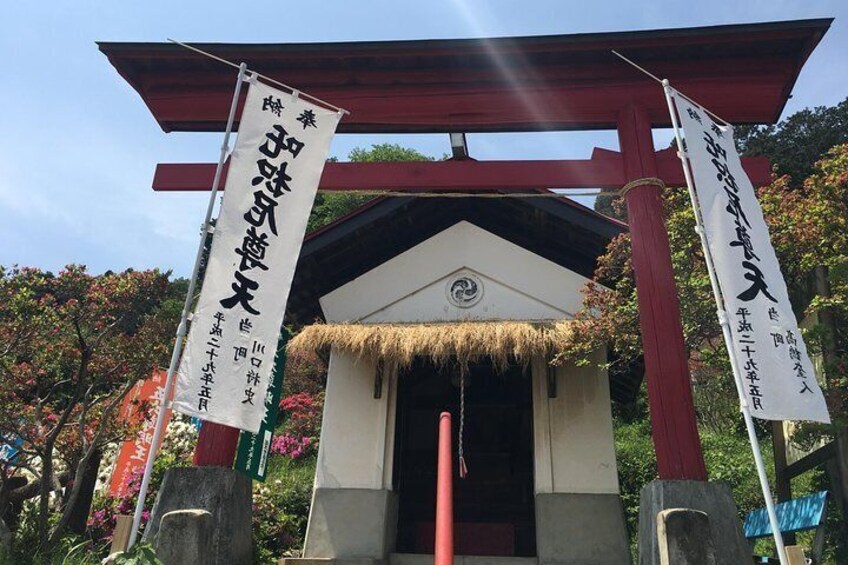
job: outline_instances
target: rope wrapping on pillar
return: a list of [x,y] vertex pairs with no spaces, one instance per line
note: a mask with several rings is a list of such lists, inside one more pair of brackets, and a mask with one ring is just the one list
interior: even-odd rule
[[624,197],[629,190],[641,186],[656,186],[661,190],[665,189],[666,186],[663,180],[656,177],[646,177],[644,178],[636,179],[629,182],[622,187],[619,192],[620,196]]

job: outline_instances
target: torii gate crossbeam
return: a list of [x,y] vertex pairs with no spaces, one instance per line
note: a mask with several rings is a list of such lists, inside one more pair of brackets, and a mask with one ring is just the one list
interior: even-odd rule
[[[376,163],[364,163],[330,162],[326,164],[318,190],[329,191],[385,190],[398,191],[533,191],[543,188],[597,188],[605,190],[618,190],[628,182],[622,153],[596,148],[589,160],[503,161],[453,160],[432,162]],[[211,163],[157,164],[152,186],[155,191],[210,191],[216,165]],[[684,186],[686,182],[675,150],[667,149],[655,153],[657,176],[669,186]],[[761,186],[771,181],[768,159],[761,157],[743,158],[743,165],[755,186]]]

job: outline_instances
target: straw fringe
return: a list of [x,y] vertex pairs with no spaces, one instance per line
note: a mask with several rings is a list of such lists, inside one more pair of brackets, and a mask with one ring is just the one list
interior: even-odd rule
[[318,324],[306,327],[288,343],[288,350],[292,353],[323,350],[334,347],[358,357],[376,359],[400,369],[408,368],[417,357],[427,358],[439,367],[456,362],[461,368],[484,358],[490,358],[498,370],[503,370],[512,362],[527,364],[535,357],[549,358],[552,352],[564,350],[572,335],[573,330],[570,321],[559,321],[543,323],[503,321],[499,322],[469,322],[414,324]]

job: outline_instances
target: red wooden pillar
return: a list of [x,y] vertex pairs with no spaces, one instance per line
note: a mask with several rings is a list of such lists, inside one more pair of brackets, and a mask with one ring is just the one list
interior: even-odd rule
[[[708,480],[697,429],[677,291],[673,276],[669,241],[664,222],[660,186],[646,183],[630,187],[625,192],[632,247],[632,258],[635,274],[653,438],[660,478],[670,480]],[[618,135],[628,181],[656,177],[657,171],[655,162],[650,119],[645,108],[635,105],[630,105],[620,112],[618,119]]]
[[235,457],[239,435],[239,429],[207,421],[202,424],[192,463],[196,466],[209,466],[232,467]]

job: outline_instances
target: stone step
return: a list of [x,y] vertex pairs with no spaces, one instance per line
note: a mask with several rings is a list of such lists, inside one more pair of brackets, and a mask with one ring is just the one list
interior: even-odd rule
[[333,557],[284,557],[280,560],[279,565],[380,565],[381,561],[377,559],[357,558],[346,559]]
[[[484,556],[466,556],[456,555],[454,558],[454,565],[538,565],[538,559],[535,557],[506,557]],[[389,565],[432,565],[434,560],[434,556],[426,554],[414,554],[392,553],[389,559]]]

